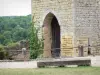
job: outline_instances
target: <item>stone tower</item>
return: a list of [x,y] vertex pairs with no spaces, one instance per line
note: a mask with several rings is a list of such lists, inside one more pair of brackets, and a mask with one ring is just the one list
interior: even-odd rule
[[100,38],[99,40],[100,34],[100,1],[98,0],[32,0],[32,17],[34,17],[33,21],[35,22],[35,26],[41,28],[39,35],[40,38],[42,33],[44,40],[44,57],[60,57],[58,56],[65,57],[84,56],[88,56],[90,51],[92,55],[93,54],[100,54],[100,50],[99,46],[95,46],[100,44]]

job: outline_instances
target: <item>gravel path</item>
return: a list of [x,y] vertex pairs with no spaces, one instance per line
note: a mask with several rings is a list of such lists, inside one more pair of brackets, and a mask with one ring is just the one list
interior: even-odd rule
[[0,62],[0,68],[37,68],[37,61],[26,61],[24,62]]

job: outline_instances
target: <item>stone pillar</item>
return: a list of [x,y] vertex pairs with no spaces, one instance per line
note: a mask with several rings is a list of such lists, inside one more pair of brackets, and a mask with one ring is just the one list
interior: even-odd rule
[[45,25],[43,29],[44,33],[43,32],[44,40],[44,52],[43,56],[47,58],[50,58],[51,56],[51,38],[50,31],[51,33],[50,25],[46,25],[46,27]]

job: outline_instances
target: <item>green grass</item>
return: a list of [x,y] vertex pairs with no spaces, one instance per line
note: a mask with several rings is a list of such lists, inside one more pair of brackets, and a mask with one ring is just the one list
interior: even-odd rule
[[100,67],[78,67],[76,68],[46,68],[32,69],[0,69],[0,75],[100,75]]

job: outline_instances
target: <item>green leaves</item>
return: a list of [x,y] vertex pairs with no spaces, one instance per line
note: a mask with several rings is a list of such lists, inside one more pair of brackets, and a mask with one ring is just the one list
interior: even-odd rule
[[31,31],[30,38],[30,58],[32,59],[36,59],[42,52],[42,40],[38,38],[38,30],[40,29],[36,29],[34,26],[34,22],[32,25],[31,23],[31,29],[30,33]]
[[31,15],[27,15],[29,16],[12,16],[0,17],[0,44],[4,45],[8,45],[6,44],[13,42],[11,43],[15,42],[13,43],[23,40],[27,40],[29,37],[29,33],[30,35],[29,31],[31,19]]
[[1,44],[0,47],[0,60],[3,60],[5,57],[5,53],[4,48]]

